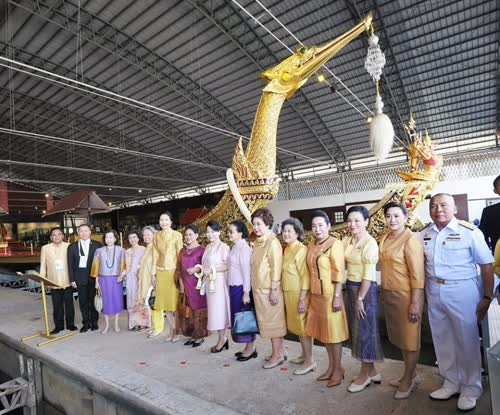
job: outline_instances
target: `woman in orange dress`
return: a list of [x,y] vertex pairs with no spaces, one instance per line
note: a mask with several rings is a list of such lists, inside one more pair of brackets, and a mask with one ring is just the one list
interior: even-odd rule
[[407,211],[404,206],[397,203],[392,202],[384,205],[384,215],[390,232],[382,236],[379,242],[382,291],[384,300],[384,310],[389,340],[401,350],[405,366],[403,376],[398,380],[389,381],[391,385],[397,387],[394,397],[396,399],[406,399],[410,395],[418,380],[416,373],[416,367],[419,357],[422,308],[424,301],[424,261],[423,248],[419,239],[405,226],[407,218]]
[[310,277],[310,303],[307,316],[306,327],[306,335],[314,338],[324,343],[328,354],[328,369],[316,379],[322,381],[327,381],[327,387],[333,387],[340,384],[344,376],[344,371],[341,365],[342,349],[342,343],[349,338],[347,318],[342,296],[342,284],[344,280],[344,255],[342,243],[337,239],[329,235],[330,225],[330,220],[324,211],[319,210],[312,213],[312,230],[315,240],[309,244],[306,259]]

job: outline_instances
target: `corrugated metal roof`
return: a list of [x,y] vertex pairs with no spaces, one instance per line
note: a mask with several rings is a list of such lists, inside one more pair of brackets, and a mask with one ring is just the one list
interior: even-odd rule
[[[61,196],[94,183],[97,193],[107,201],[116,203],[142,195],[169,194],[190,188],[203,192],[212,183],[224,181],[224,168],[229,167],[238,135],[249,136],[255,112],[264,84],[257,74],[290,55],[285,46],[270,35],[237,5],[242,6],[287,46],[294,49],[298,43],[256,2],[248,0],[174,1],[75,0],[5,1],[0,22],[0,55],[163,109],[195,121],[181,121],[164,112],[159,114],[137,106],[100,96],[87,88],[77,89],[0,66],[0,126],[70,140],[65,142],[0,133],[0,143],[8,159],[27,164],[0,164],[0,178],[16,179]],[[499,143],[499,30],[500,12],[497,1],[422,1],[356,0],[336,1],[262,0],[262,4],[301,41],[308,45],[321,44],[349,30],[367,10],[375,10],[375,29],[387,58],[381,90],[387,111],[399,136],[389,158],[396,159],[404,155],[402,125],[413,111],[419,129],[427,128],[444,152],[462,152],[472,148],[490,149]],[[349,103],[327,87],[310,80],[292,100],[284,104],[278,129],[279,165],[289,172],[320,162],[333,165],[364,159],[371,160],[366,119],[374,102],[374,85],[364,68],[367,40],[362,36],[347,46],[327,65],[362,102],[357,101],[342,85],[328,77]],[[116,149],[96,148],[97,144]]]

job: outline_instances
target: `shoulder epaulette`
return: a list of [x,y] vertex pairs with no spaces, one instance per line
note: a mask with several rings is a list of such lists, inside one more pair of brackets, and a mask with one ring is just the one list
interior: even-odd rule
[[477,227],[472,224],[468,222],[463,220],[459,220],[459,224],[464,227],[471,230],[473,230]]

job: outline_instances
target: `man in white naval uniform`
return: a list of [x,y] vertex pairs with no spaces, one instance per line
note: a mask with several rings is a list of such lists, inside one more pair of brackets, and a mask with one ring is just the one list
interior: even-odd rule
[[[437,194],[430,199],[430,216],[433,222],[421,231],[420,237],[424,245],[427,301],[429,320],[440,373],[444,380],[442,387],[429,395],[432,400],[447,400],[456,395],[460,395],[457,404],[458,410],[467,411],[475,408],[477,399],[482,395],[481,374],[481,360],[478,324],[486,315],[493,295],[493,258],[481,231],[467,222],[455,219],[456,209],[453,197],[448,194]],[[477,265],[479,265],[481,278],[478,278]]]

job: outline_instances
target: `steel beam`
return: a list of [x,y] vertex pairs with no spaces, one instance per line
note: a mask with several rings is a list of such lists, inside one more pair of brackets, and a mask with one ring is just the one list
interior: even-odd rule
[[[254,27],[241,17],[240,13],[231,2],[225,2],[210,0],[187,0],[207,18],[239,48],[256,66],[261,71],[265,70],[270,64],[281,61],[276,55],[255,31]],[[288,102],[295,112],[308,128],[332,161],[337,165],[346,163],[346,157],[332,133],[327,126],[303,91],[299,90],[295,93],[293,100]],[[250,49],[248,43],[258,43],[258,47]],[[234,29],[240,26],[240,30]]]

